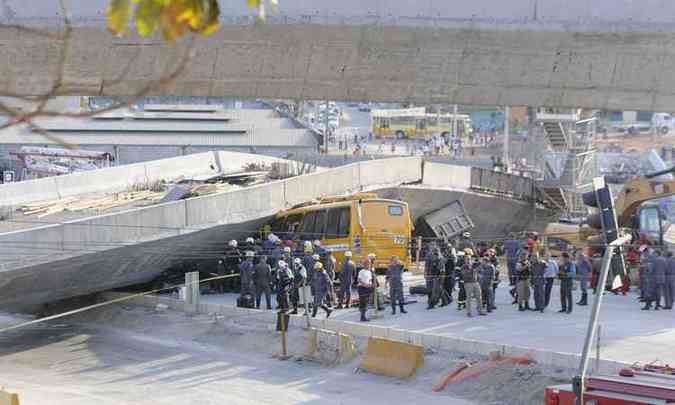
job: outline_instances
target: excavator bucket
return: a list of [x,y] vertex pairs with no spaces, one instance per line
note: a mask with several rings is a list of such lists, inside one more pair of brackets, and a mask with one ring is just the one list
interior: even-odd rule
[[362,360],[360,368],[373,373],[387,376],[405,379],[413,377],[417,369],[423,366],[424,346],[371,337],[368,341],[367,348]]

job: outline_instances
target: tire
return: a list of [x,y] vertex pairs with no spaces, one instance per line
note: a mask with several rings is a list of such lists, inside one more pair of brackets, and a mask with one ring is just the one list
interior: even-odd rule
[[639,130],[635,127],[630,127],[628,130],[628,134],[633,135],[633,136],[638,134]]
[[395,134],[396,138],[397,139],[405,139],[406,137],[405,133],[404,132],[399,130],[398,132],[397,130]]
[[667,135],[668,134],[670,129],[666,126],[664,126],[659,129],[659,133],[663,135]]

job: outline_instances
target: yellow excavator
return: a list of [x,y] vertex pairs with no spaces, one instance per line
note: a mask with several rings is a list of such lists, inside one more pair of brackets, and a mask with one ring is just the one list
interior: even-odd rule
[[[669,169],[630,179],[624,182],[624,186],[615,199],[614,204],[619,228],[629,229],[634,241],[641,237],[645,238],[653,245],[664,246],[671,250],[675,249],[675,227],[670,222],[667,214],[655,200],[675,195],[675,180],[658,180],[657,177],[675,172],[675,166]],[[589,216],[581,224],[559,223],[549,223],[544,232],[549,244],[555,249],[566,250],[570,246],[564,247],[559,245],[572,245],[578,249],[582,249],[600,238],[599,232],[600,224],[597,216]],[[605,179],[609,183],[620,183],[608,177]]]

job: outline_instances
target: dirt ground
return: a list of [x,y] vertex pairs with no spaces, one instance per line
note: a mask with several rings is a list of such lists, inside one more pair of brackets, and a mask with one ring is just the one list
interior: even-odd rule
[[[477,378],[454,385],[440,393],[432,393],[432,387],[461,361],[480,361],[455,353],[426,350],[424,366],[412,380],[398,380],[358,371],[359,357],[347,364],[330,367],[303,359],[304,330],[290,330],[289,350],[293,357],[285,362],[277,359],[280,349],[279,337],[272,326],[250,318],[225,318],[208,315],[191,316],[176,312],[118,305],[108,307],[0,336],[0,382],[9,389],[20,393],[23,404],[110,404],[348,404],[364,403],[377,404],[419,403],[460,405],[473,404],[541,404],[545,386],[568,381],[570,372],[563,370],[546,370],[536,365],[500,367]],[[5,316],[0,318],[1,325],[19,322],[20,318]],[[362,352],[366,343],[360,339],[356,344]]]

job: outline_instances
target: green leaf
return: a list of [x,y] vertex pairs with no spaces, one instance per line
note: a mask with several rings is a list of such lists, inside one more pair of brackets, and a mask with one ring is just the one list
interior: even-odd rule
[[204,26],[200,32],[204,35],[210,35],[217,31],[219,27],[219,22],[220,10],[218,0],[210,0],[208,10],[208,17]]
[[135,17],[136,27],[139,35],[144,37],[153,34],[158,29],[160,22],[160,18],[162,7],[161,0],[141,0],[136,10]]
[[130,0],[112,0],[106,12],[107,16],[107,28],[114,34],[120,36],[126,33],[131,13],[131,7]]

